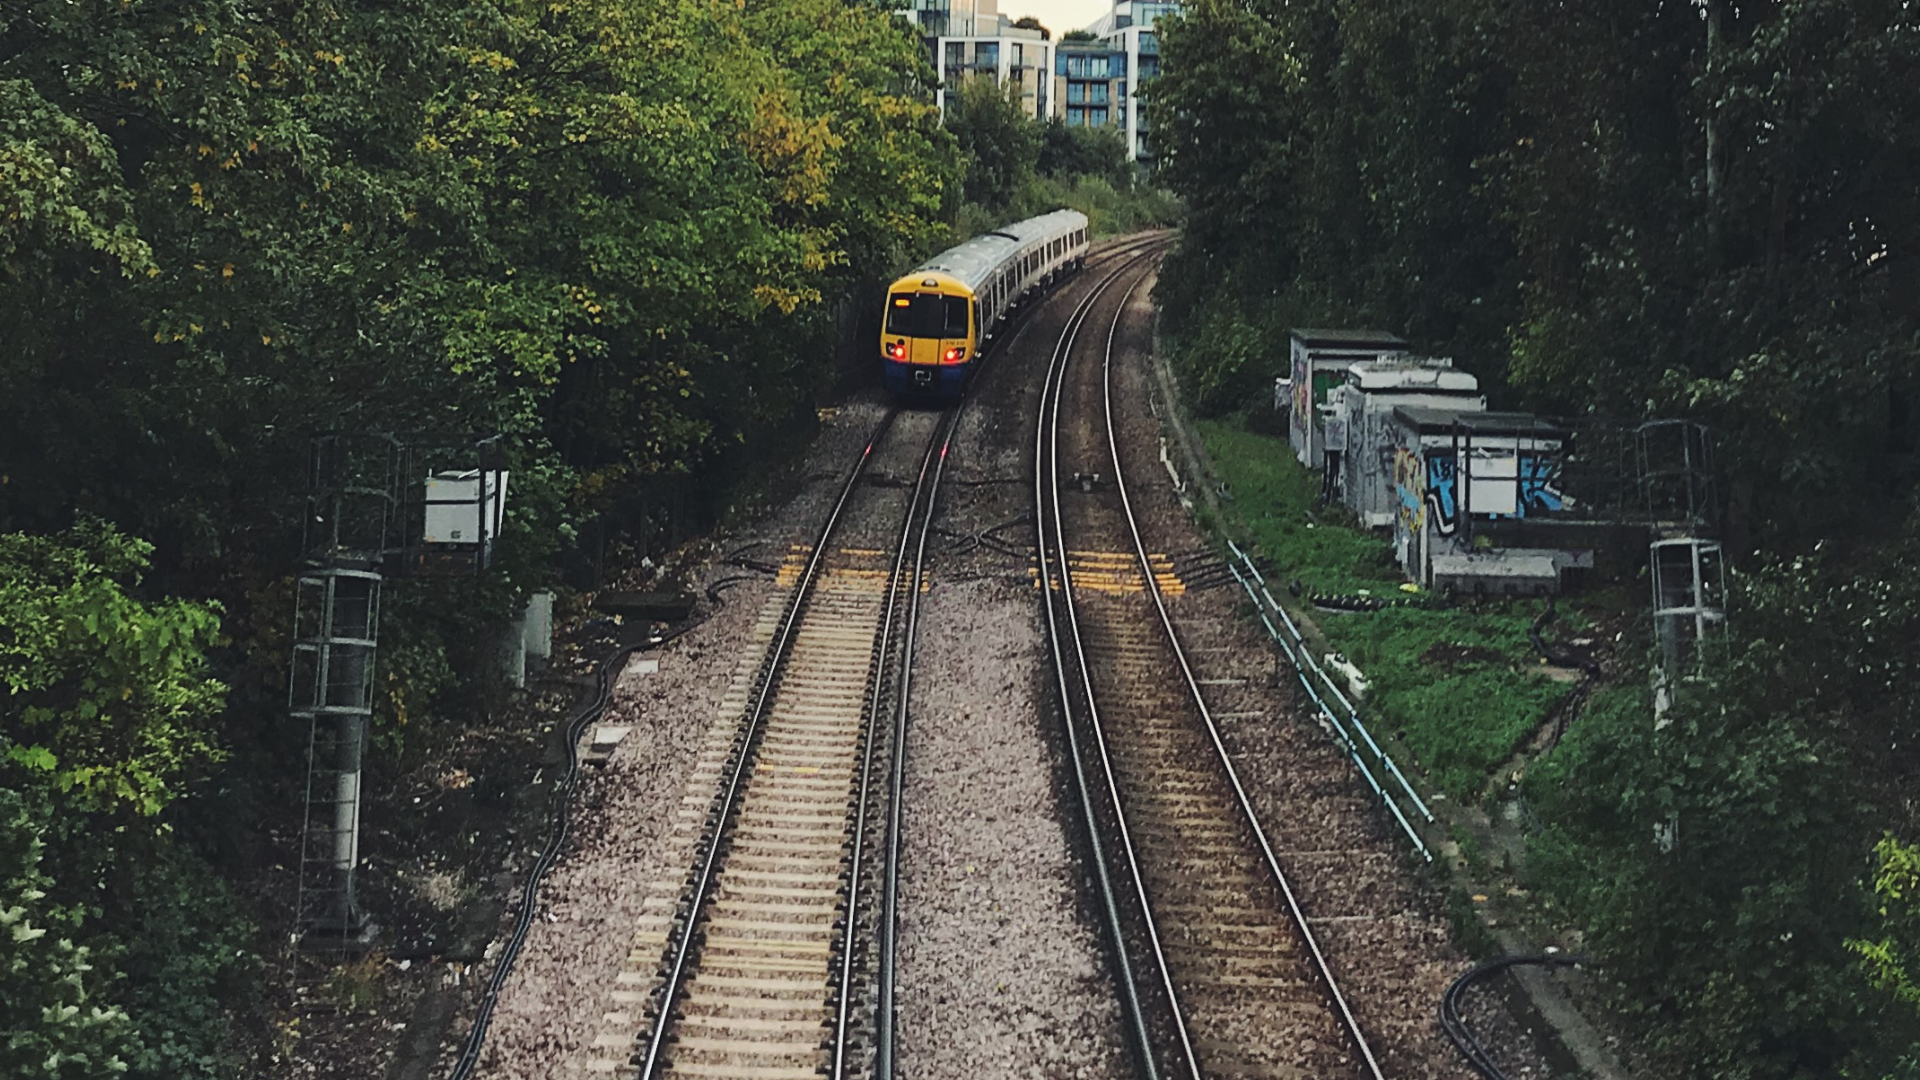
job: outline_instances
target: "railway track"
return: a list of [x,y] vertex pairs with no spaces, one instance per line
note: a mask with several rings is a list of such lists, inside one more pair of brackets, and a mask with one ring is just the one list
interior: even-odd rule
[[[696,775],[717,792],[698,825],[694,862],[674,907],[636,938],[636,949],[659,948],[660,963],[650,992],[620,991],[645,1008],[647,1022],[631,1061],[642,1077],[723,1077],[782,1080],[892,1075],[892,1009],[901,799],[915,620],[926,577],[927,545],[947,451],[965,403],[941,414],[891,411],[870,441],[802,565],[795,569],[786,608],[763,632],[767,650],[732,738],[714,743]],[[1150,240],[1103,250],[1088,265],[1128,262],[1160,241]]]
[[[871,782],[888,684],[896,668],[892,652],[914,510],[921,504],[929,465],[951,422],[940,416],[888,413],[856,465],[799,570],[725,761],[709,769],[716,789],[679,904],[659,937],[663,952],[646,1032],[635,1060],[642,1077],[753,1077],[765,1080],[850,1075],[862,1062],[864,1011],[855,1007],[871,957],[863,942],[871,920],[857,874],[879,797]],[[895,482],[917,465],[921,480],[909,490]]]
[[1188,1078],[1382,1076],[1372,1051],[1345,1003],[1226,752],[1169,617],[1157,570],[1143,543],[1121,469],[1108,376],[1127,303],[1151,271],[1142,271],[1113,293],[1104,342],[1084,332],[1101,304],[1098,294],[1068,323],[1050,363],[1036,424],[1034,497],[1046,619],[1072,769],[1114,950],[1117,973],[1143,1075]]

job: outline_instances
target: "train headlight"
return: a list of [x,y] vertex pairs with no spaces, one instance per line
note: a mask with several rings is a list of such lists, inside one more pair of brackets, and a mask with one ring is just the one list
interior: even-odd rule
[[967,349],[963,346],[957,346],[947,350],[944,355],[943,360],[947,363],[958,363],[965,359]]
[[907,345],[903,342],[886,343],[885,352],[889,359],[903,362],[907,356]]

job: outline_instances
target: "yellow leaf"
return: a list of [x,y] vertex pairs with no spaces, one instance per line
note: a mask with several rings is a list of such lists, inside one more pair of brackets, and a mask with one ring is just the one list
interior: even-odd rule
[[261,341],[263,345],[271,345],[273,340],[271,336],[263,334],[261,337]]
[[224,265],[222,271],[223,278],[230,278],[234,276],[235,269],[233,264],[229,262]]

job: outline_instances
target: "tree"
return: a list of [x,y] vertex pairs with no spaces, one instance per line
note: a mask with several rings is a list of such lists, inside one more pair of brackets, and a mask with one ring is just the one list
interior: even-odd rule
[[226,688],[207,676],[204,650],[219,632],[218,607],[179,601],[148,605],[129,594],[152,549],[92,520],[56,538],[0,535],[0,684],[8,692],[0,707],[0,733],[9,759],[87,812],[151,817],[180,795],[183,783],[220,760],[210,729]]
[[1020,17],[1013,22],[1014,27],[1039,31],[1043,40],[1049,40],[1052,34],[1036,17],[1029,15]]
[[1121,190],[1131,186],[1133,173],[1124,136],[1117,127],[1069,127],[1056,118],[1045,125],[1035,168],[1040,174],[1057,178],[1080,176],[1101,177]]
[[1877,865],[1873,890],[1879,903],[1880,935],[1877,939],[1849,939],[1848,946],[1860,957],[1862,965],[1874,983],[1905,1016],[1908,1042],[1894,1067],[1902,1077],[1920,1076],[1920,847],[1904,844],[1889,833],[1875,847]]
[[75,944],[70,935],[78,921],[76,914],[47,904],[47,879],[39,866],[45,842],[31,799],[0,785],[0,1073],[21,1080],[93,1080],[126,1072],[130,1030],[125,1014],[100,1002],[93,991],[88,950]]
[[946,122],[966,161],[964,198],[993,210],[1003,208],[1012,200],[1020,184],[1034,173],[1041,141],[1038,125],[1026,115],[1020,104],[1017,85],[999,86],[991,78],[977,77],[963,80],[957,93],[950,95]]

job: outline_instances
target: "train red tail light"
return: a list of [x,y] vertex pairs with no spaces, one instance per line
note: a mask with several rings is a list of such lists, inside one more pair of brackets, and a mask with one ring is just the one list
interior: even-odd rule
[[908,350],[905,342],[895,342],[885,345],[885,352],[889,359],[903,362],[906,358]]
[[943,356],[943,362],[948,363],[958,363],[965,359],[966,354],[966,350],[964,346],[957,346],[946,351]]

